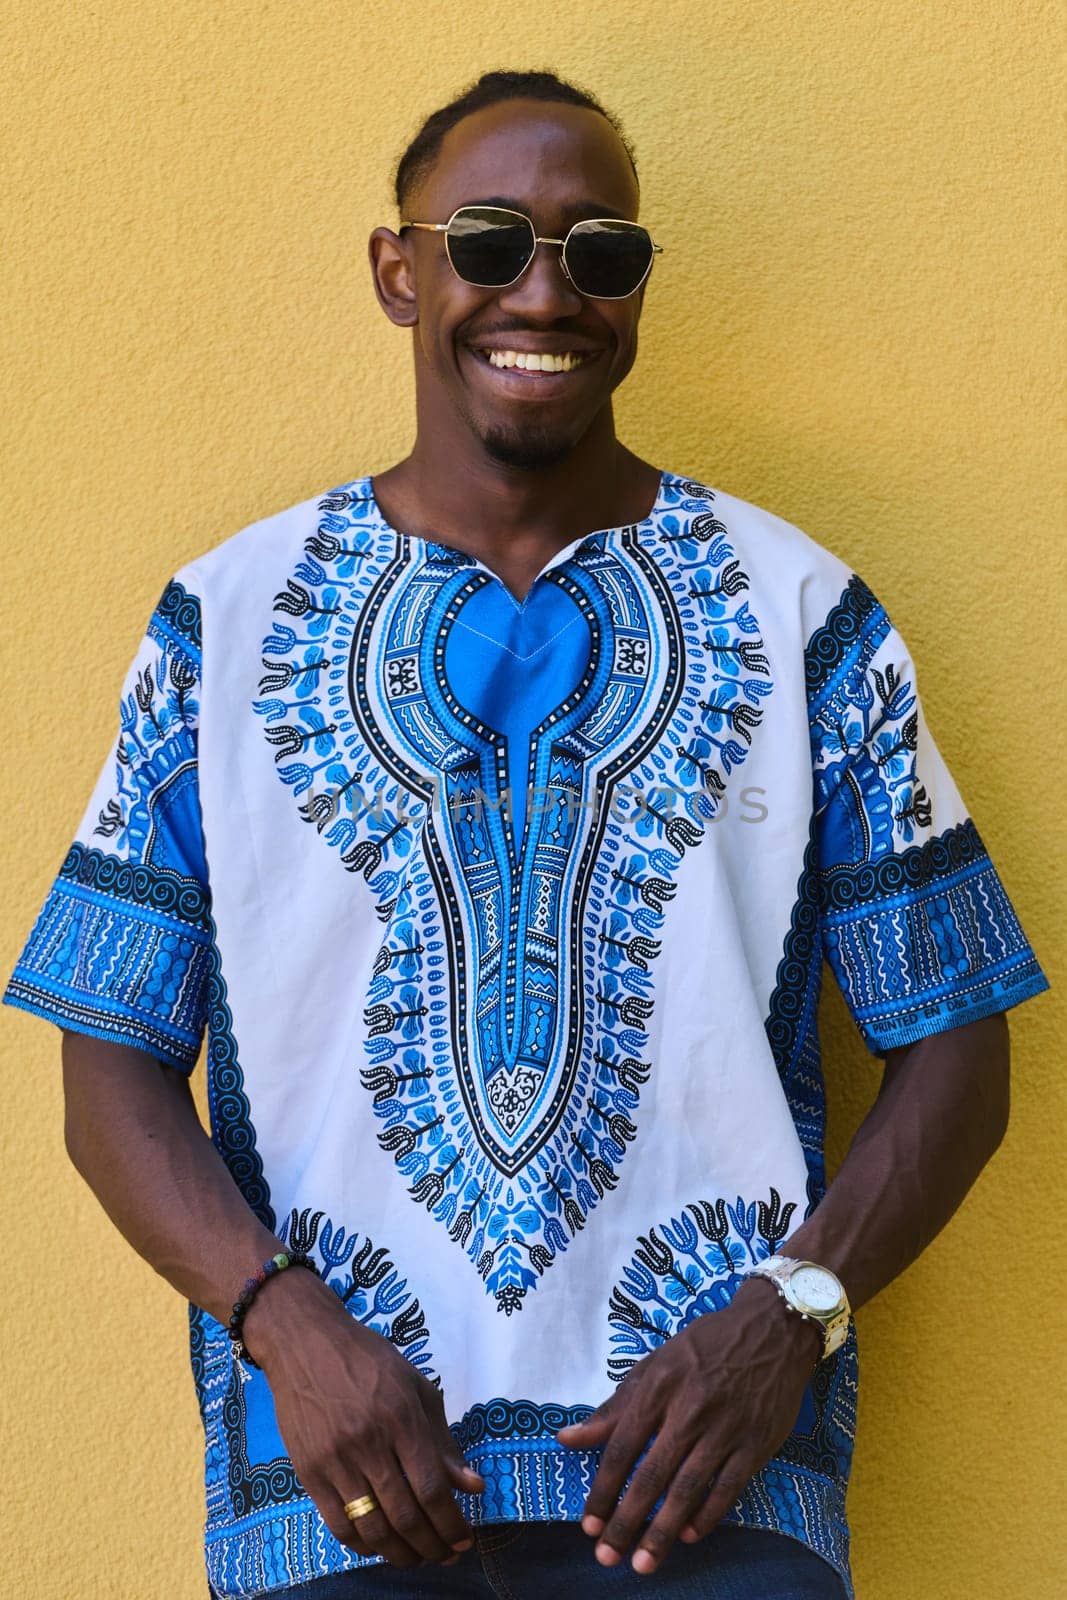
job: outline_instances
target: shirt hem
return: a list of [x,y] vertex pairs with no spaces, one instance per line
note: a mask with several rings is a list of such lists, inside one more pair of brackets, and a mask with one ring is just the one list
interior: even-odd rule
[[[338,1544],[325,1528],[312,1501],[306,1498],[268,1507],[238,1521],[205,1531],[207,1575],[218,1600],[253,1600],[344,1571],[382,1565],[382,1557],[361,1557]],[[473,1527],[501,1523],[579,1523],[599,1458],[593,1453],[531,1447],[532,1441],[497,1439],[492,1450],[467,1450],[466,1459],[486,1477],[486,1492],[480,1496],[457,1495],[460,1508]],[[846,1600],[856,1600],[849,1560],[850,1535],[845,1514],[845,1487],[807,1468],[771,1461],[756,1474],[720,1521],[794,1539],[829,1564],[842,1580]]]

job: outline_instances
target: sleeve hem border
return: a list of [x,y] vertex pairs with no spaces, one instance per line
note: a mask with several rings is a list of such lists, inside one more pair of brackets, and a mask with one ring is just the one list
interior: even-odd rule
[[177,1055],[158,1044],[151,1044],[134,1033],[97,1025],[70,1015],[58,1008],[51,1008],[9,989],[0,996],[1,1002],[50,1022],[62,1029],[80,1033],[105,1041],[129,1046],[150,1054],[164,1065],[179,1071],[188,1076],[192,1074],[199,1056],[199,1047],[193,1058]]
[[918,1042],[923,1039],[1010,1009],[1049,988],[1049,980],[1039,971],[1010,988],[984,997],[965,1007],[939,1014],[893,1030],[876,1034],[867,1029],[862,1029],[867,1047],[877,1055]]

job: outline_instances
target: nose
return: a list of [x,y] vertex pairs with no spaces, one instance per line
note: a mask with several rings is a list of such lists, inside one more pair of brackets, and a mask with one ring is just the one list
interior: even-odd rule
[[539,243],[529,266],[517,282],[500,291],[499,300],[502,309],[534,321],[548,322],[575,315],[581,310],[583,301],[563,271],[560,245]]

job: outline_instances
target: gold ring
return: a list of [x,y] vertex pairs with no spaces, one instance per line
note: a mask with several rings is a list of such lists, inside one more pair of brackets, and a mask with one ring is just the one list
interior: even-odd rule
[[352,1500],[344,1505],[344,1512],[350,1521],[355,1521],[369,1515],[378,1509],[378,1502],[370,1495],[365,1495]]

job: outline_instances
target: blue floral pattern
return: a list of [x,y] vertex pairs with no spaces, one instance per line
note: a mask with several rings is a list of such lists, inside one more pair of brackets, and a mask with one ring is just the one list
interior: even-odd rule
[[740,1196],[730,1204],[723,1198],[689,1204],[680,1214],[652,1228],[639,1239],[633,1255],[611,1297],[609,1318],[613,1331],[609,1375],[619,1383],[634,1365],[700,1316],[728,1305],[747,1270],[774,1254],[789,1231],[795,1203],[786,1203],[772,1186],[767,1199],[747,1202]]

